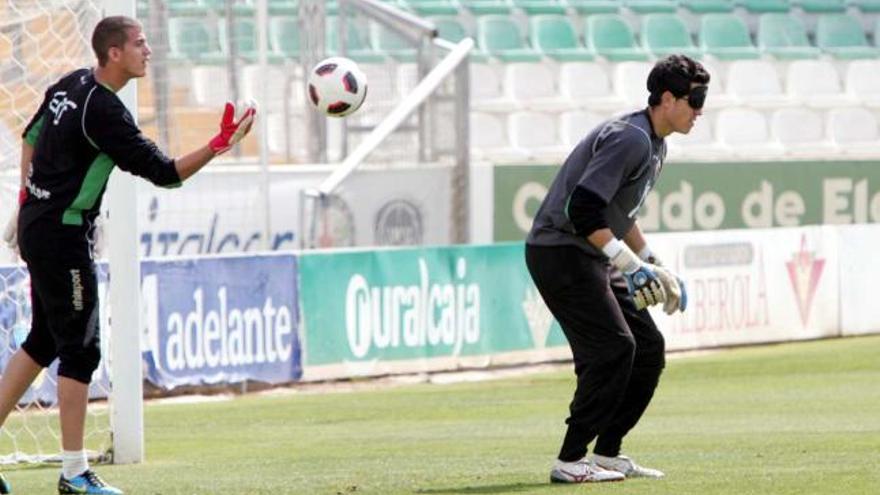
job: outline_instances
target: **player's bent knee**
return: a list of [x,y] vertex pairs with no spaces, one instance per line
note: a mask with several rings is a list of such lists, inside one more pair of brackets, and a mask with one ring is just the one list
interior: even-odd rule
[[100,362],[100,351],[97,345],[83,348],[79,351],[61,353],[58,371],[58,375],[78,381],[86,384],[90,383],[94,372],[97,368]]

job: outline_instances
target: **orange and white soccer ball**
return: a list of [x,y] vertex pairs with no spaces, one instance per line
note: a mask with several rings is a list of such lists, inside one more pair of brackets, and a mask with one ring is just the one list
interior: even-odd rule
[[308,78],[308,98],[318,111],[332,117],[343,117],[351,114],[360,108],[364,101],[367,93],[367,78],[352,59],[341,57],[330,57],[318,63],[311,71]]

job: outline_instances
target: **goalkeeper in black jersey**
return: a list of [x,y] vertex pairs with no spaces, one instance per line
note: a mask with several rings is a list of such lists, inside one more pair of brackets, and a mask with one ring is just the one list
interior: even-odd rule
[[[107,485],[89,469],[84,449],[84,428],[89,384],[100,359],[97,281],[91,241],[103,194],[114,166],[164,187],[176,187],[250,132],[256,109],[249,105],[237,121],[233,104],[227,104],[220,125],[220,132],[205,145],[177,159],[168,157],[140,132],[133,118],[116,94],[130,79],[144,76],[151,52],[139,23],[131,18],[117,16],[101,19],[94,31],[91,43],[99,65],[77,70],[63,77],[46,91],[43,102],[24,131],[21,158],[21,184],[17,224],[6,230],[7,241],[17,247],[29,270],[31,281],[32,326],[28,337],[6,366],[0,381],[0,425],[41,370],[59,358],[57,386],[63,450],[59,494],[122,494],[120,490]],[[0,493],[10,493],[9,485],[0,476]]]

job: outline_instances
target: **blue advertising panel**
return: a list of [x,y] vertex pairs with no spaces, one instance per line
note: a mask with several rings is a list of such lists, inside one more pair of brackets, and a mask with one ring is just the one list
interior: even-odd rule
[[296,257],[281,255],[162,261],[147,261],[142,263],[143,351],[145,378],[160,387],[171,388],[183,385],[215,384],[253,380],[271,383],[283,383],[299,379],[302,374],[300,341],[298,335],[299,313],[297,287]]

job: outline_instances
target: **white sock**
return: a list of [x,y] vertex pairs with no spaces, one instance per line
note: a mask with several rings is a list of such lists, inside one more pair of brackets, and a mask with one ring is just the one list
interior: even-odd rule
[[73,451],[64,450],[62,453],[62,474],[65,479],[71,479],[81,474],[90,468],[89,466],[85,450]]

